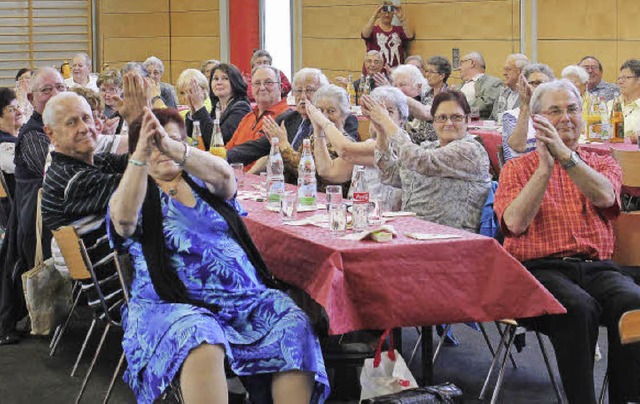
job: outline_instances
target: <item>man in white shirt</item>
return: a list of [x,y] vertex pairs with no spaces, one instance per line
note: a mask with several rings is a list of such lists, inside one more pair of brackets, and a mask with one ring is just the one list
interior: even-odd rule
[[505,111],[511,110],[520,106],[520,97],[516,88],[522,69],[530,63],[528,58],[523,54],[512,54],[507,57],[503,69],[503,82],[505,86],[499,95],[497,100],[494,105],[491,118],[500,124],[502,124],[502,116]]
[[[640,131],[640,60],[635,59],[631,59],[626,61],[621,65],[618,77],[618,85],[624,102],[623,109],[625,137],[630,137],[637,136]],[[612,102],[609,102],[609,111],[611,110]]]
[[92,64],[90,57],[85,53],[77,53],[72,60],[72,76],[64,81],[68,88],[81,87],[87,88],[97,92],[100,92],[96,83],[97,79],[96,75],[91,74]]
[[471,52],[463,57],[460,62],[460,76],[463,81],[463,85],[459,88],[465,95],[472,110],[477,109],[482,119],[489,119],[493,110],[493,106],[499,95],[503,87],[502,80],[496,77],[487,75],[485,73],[486,64],[481,54],[477,52]]

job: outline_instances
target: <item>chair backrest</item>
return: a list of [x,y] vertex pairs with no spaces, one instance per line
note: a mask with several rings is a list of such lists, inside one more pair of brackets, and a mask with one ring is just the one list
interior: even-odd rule
[[80,238],[77,233],[76,229],[72,226],[64,226],[52,232],[67,266],[69,270],[69,273],[74,280],[87,280],[91,279],[91,275],[82,256],[79,244]]
[[622,185],[630,187],[640,187],[640,150],[622,150],[611,147],[610,149],[613,156],[622,168]]
[[621,212],[614,224],[616,240],[613,259],[617,264],[625,266],[640,266],[640,240],[640,211],[634,212]]
[[619,323],[619,332],[622,345],[623,344],[627,344],[640,342],[640,310],[633,310],[624,313],[621,317]]
[[128,304],[129,300],[129,292],[133,278],[133,267],[128,254],[119,253],[115,250],[115,264],[119,279],[124,295],[125,300]]

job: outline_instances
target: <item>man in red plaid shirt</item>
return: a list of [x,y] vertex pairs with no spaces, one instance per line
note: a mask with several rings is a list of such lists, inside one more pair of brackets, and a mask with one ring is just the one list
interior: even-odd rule
[[599,323],[608,326],[609,355],[610,403],[640,401],[640,344],[621,346],[618,331],[618,320],[625,311],[640,308],[640,286],[618,271],[618,266],[611,261],[615,239],[612,224],[620,210],[621,169],[610,156],[602,156],[579,149],[578,141],[582,126],[582,102],[579,92],[569,81],[561,80],[540,85],[532,95],[531,106],[537,142],[537,151],[509,161],[502,171],[494,206],[505,235],[505,248],[525,266],[568,310],[565,315],[546,315],[523,322],[549,336],[554,348],[565,391],[571,403],[595,403],[593,368]]

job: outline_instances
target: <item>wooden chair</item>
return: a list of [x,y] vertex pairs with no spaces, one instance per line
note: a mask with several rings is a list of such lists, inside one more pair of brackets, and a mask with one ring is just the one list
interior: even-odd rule
[[621,150],[610,147],[611,154],[616,160],[622,168],[622,191],[632,197],[627,206],[622,206],[623,210],[629,210],[632,198],[640,198],[640,150]]
[[124,302],[123,291],[120,286],[114,288],[118,281],[118,274],[111,270],[110,266],[114,260],[115,254],[111,252],[93,262],[90,257],[90,252],[97,251],[106,240],[106,236],[101,238],[91,247],[87,248],[73,226],[65,226],[53,232],[54,236],[63,256],[72,279],[81,283],[82,292],[87,298],[89,307],[93,310],[93,319],[73,368],[71,375],[74,375],[89,340],[98,321],[105,323],[105,327],[91,363],[76,399],[77,404],[81,399],[107,335],[112,326],[120,327],[119,312],[121,306]]
[[618,265],[625,266],[640,266],[640,240],[640,210],[633,212],[621,212],[614,224],[616,240],[613,259]]
[[4,174],[0,169],[0,199],[3,198],[8,198],[11,203],[12,199],[4,176]]
[[640,309],[626,312],[621,317],[619,323],[619,332],[622,345],[636,343],[640,342]]

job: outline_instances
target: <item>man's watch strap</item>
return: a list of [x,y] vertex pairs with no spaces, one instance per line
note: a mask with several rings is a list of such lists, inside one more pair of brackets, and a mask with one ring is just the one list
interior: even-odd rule
[[573,151],[570,156],[570,159],[566,162],[561,164],[561,165],[563,169],[567,169],[572,167],[578,164],[581,160],[577,152]]

